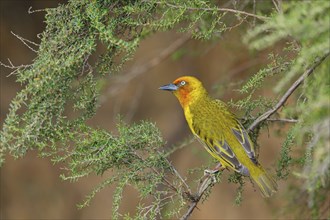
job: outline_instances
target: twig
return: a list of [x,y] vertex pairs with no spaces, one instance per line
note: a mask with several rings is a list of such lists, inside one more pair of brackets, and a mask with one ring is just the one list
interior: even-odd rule
[[29,45],[28,46],[27,42],[35,46],[39,47],[39,44],[38,44],[34,42],[24,38],[18,35],[11,31],[11,35],[12,34],[18,39],[26,46],[32,51],[36,53],[37,53],[37,50],[36,50]]
[[[194,198],[190,204],[188,209],[186,213],[181,217],[181,220],[186,220],[191,215],[193,211],[197,206],[197,205],[206,191],[209,187],[213,186],[214,182],[214,178],[212,175],[208,174],[203,176],[198,187],[198,191],[196,196],[192,197]],[[220,165],[222,164],[218,163],[215,169],[217,170],[221,170],[225,169]]]
[[282,13],[282,7],[281,2],[282,4],[281,0],[272,0],[273,3],[278,13]]
[[279,122],[292,123],[296,123],[300,121],[296,119],[279,118],[268,118],[267,121],[274,122]]
[[24,65],[24,64],[17,66],[16,67],[8,57],[8,62],[10,65],[5,64],[0,61],[0,66],[5,66],[3,67],[8,68],[14,70],[9,74],[6,76],[8,77],[15,73],[21,69],[24,69],[32,66],[32,64]]
[[276,1],[277,0],[272,0],[273,3],[278,13],[279,11],[280,13],[280,10],[278,5]]
[[157,4],[164,4],[170,7],[175,8],[185,8],[189,10],[195,10],[212,11],[228,12],[232,12],[232,13],[245,15],[256,18],[260,20],[264,21],[268,19],[267,17],[250,13],[243,11],[233,9],[229,8],[207,8],[203,7],[199,8],[193,7],[189,7],[178,5],[171,4],[166,2],[154,2]]
[[250,132],[262,122],[268,118],[276,112],[277,112],[278,109],[284,105],[287,100],[291,95],[300,85],[315,69],[318,66],[328,57],[330,53],[328,52],[322,57],[317,60],[316,61],[313,66],[305,71],[292,85],[286,92],[275,106],[271,109],[266,112],[260,116],[251,124],[247,130]]
[[179,173],[171,163],[167,160],[167,163],[170,164],[171,168],[175,174],[181,181],[185,187],[186,188],[186,192],[187,190],[190,196],[191,194],[191,190],[187,183],[185,181]]
[[29,15],[30,14],[38,12],[47,12],[47,9],[37,9],[33,10],[31,5],[28,10]]
[[[268,118],[265,120],[272,122],[279,122],[292,123],[296,123],[300,121],[298,119],[284,118]],[[248,120],[256,120],[256,118],[251,118],[243,117],[245,118],[241,118],[239,119],[245,121]]]
[[[180,193],[179,189],[173,185],[170,181],[165,178],[166,177],[161,175],[157,169],[153,167],[150,167],[151,170],[155,173],[160,176],[161,176],[163,177],[162,178],[168,187],[174,191],[176,193]],[[133,154],[142,161],[144,161],[143,157],[142,157],[138,154],[135,152]]]
[[199,188],[200,193],[196,196],[195,196],[193,201],[191,202],[187,211],[181,218],[181,220],[186,220],[191,215],[193,211],[197,206],[197,205],[204,194],[207,188],[211,186],[212,184],[212,178],[208,176],[207,176],[202,183],[201,186],[205,186],[204,187],[201,191]]
[[[312,67],[308,69],[298,78],[287,91],[276,105],[271,109],[256,119],[251,125],[248,129],[248,131],[252,131],[254,129],[262,122],[266,120],[273,114],[282,106],[283,106],[286,101],[290,96],[299,86],[315,69],[318,66],[330,55],[330,52],[327,52],[325,55],[320,58],[316,60]],[[205,178],[203,182],[200,186],[197,194],[191,202],[187,211],[182,217],[183,218],[180,219],[185,220],[191,215],[193,211],[197,206],[198,203],[207,189],[212,186],[213,182],[212,180],[212,176],[206,176],[202,177]],[[218,166],[221,165],[219,162]],[[291,120],[286,120],[289,121]]]

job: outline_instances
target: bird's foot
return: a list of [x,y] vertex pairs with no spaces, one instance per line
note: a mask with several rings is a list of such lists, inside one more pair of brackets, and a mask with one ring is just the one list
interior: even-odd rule
[[204,175],[213,175],[219,172],[220,171],[226,169],[220,164],[222,163],[218,163],[216,167],[213,169],[208,169],[204,170]]
[[213,183],[217,182],[215,174],[216,174],[221,171],[225,169],[219,162],[216,167],[213,169],[208,169],[204,170],[204,176],[211,176],[211,179]]
[[219,169],[208,169],[204,170],[204,175],[213,175],[219,172]]
[[212,183],[216,183],[217,182],[215,174],[219,172],[219,171],[218,169],[210,170],[212,169],[208,169],[204,170],[204,176],[210,176],[211,178]]

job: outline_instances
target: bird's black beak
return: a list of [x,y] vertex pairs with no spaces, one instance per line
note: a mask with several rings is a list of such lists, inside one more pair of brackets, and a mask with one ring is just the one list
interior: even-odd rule
[[176,85],[171,83],[172,84],[168,84],[160,87],[159,89],[161,90],[172,91],[176,91],[178,89],[178,85],[177,87]]

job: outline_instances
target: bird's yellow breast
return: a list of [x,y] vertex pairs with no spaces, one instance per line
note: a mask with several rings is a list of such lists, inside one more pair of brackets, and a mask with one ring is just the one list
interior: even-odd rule
[[194,135],[196,135],[196,134],[192,126],[193,122],[193,116],[190,110],[189,106],[185,108],[184,109],[184,114],[188,125]]

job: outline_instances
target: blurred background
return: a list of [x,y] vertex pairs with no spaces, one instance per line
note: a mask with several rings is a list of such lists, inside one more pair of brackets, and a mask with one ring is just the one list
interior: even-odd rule
[[[158,90],[159,86],[172,82],[176,78],[183,75],[193,75],[199,78],[212,95],[227,102],[239,98],[239,94],[235,90],[250,76],[267,63],[268,50],[252,54],[242,42],[241,36],[244,30],[239,27],[223,35],[219,40],[212,42],[203,42],[189,39],[185,36],[172,32],[157,33],[143,40],[133,59],[124,66],[122,73],[108,78],[100,99],[101,106],[96,114],[88,123],[93,126],[102,128],[115,132],[116,115],[121,114],[128,123],[146,119],[154,121],[160,129],[168,147],[189,137],[190,133],[185,121],[182,110],[174,96],[169,93]],[[61,164],[53,165],[49,158],[40,158],[37,152],[29,151],[25,157],[17,160],[8,155],[1,170],[0,191],[0,219],[105,219],[111,216],[113,187],[107,188],[97,195],[89,207],[79,210],[76,206],[103,177],[91,176],[74,183],[63,181],[59,178],[61,172]],[[279,192],[270,199],[264,199],[258,191],[247,181],[241,206],[234,205],[236,186],[227,182],[225,171],[223,181],[214,187],[208,200],[199,204],[190,219],[267,219],[280,218],[285,192],[285,183],[279,181]],[[38,1],[1,0],[1,34],[0,45],[1,53],[0,60],[4,63],[8,63],[8,57],[14,65],[30,64],[37,55],[19,41],[11,32],[38,43],[37,35],[45,28],[44,18],[45,12],[28,13],[30,6],[34,10],[57,6],[65,1],[46,0]],[[188,170],[210,163],[211,159],[197,141],[174,153],[170,160],[184,177]],[[274,134],[275,126],[263,131],[259,141],[261,148],[259,159],[270,172],[275,173],[274,167],[281,145],[282,138]],[[8,112],[10,102],[22,87],[15,80],[15,75],[7,76],[12,71],[1,66],[0,122],[1,126]],[[122,212],[133,213],[138,201],[134,189],[127,188],[122,203]],[[260,96],[273,96],[272,91],[260,90]]]

